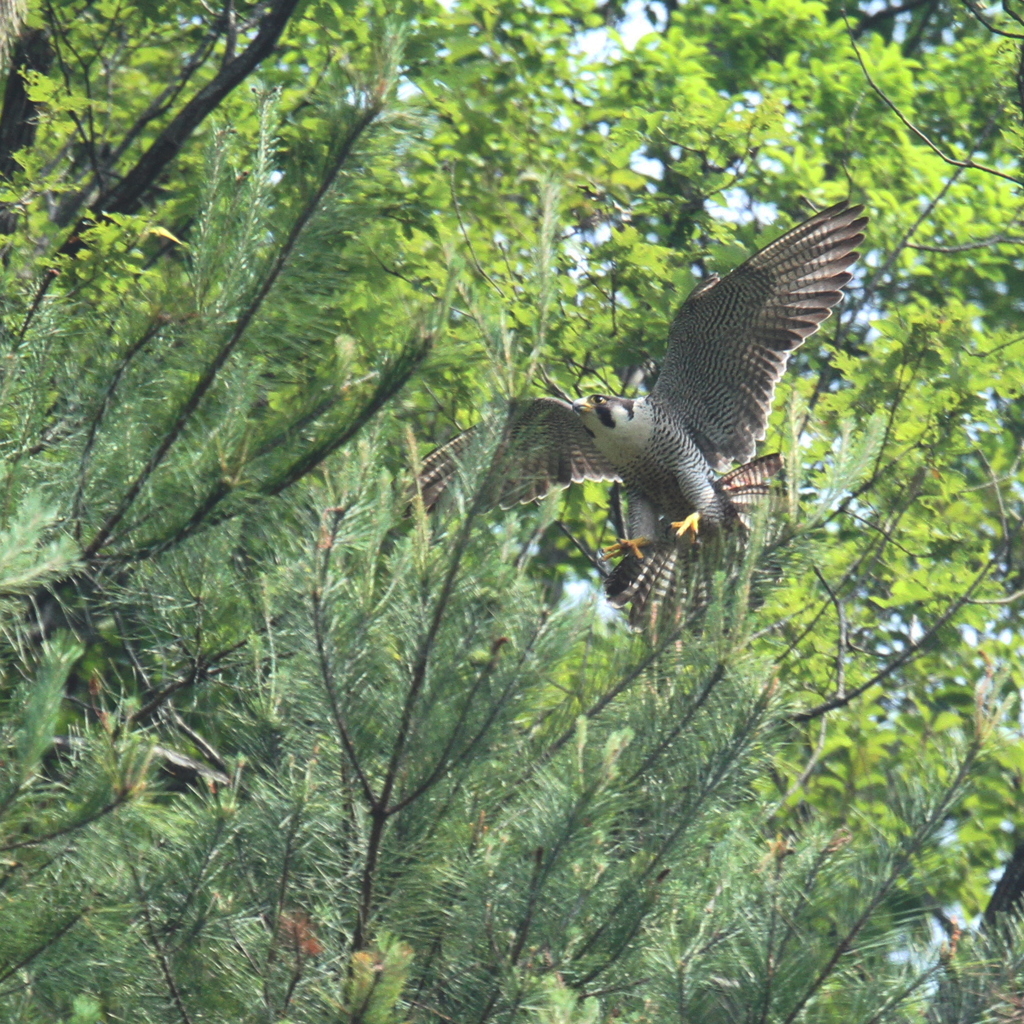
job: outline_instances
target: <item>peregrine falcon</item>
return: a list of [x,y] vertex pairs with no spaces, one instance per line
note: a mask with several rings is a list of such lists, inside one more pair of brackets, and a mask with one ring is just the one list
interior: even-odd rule
[[[678,561],[691,559],[698,540],[747,530],[750,516],[783,463],[777,453],[754,459],[757,442],[764,438],[776,386],[793,351],[821,325],[842,298],[867,220],[862,208],[843,201],[819,213],[778,238],[721,279],[713,273],[692,291],[671,323],[666,354],[656,384],[647,395],[636,399],[598,394],[569,403],[551,397],[513,402],[484,500],[505,507],[539,498],[553,487],[589,479],[622,482],[628,499],[627,535],[605,551],[608,556],[626,555],[605,580],[606,595],[616,608],[632,602],[632,621],[642,621],[647,606],[669,594]],[[469,430],[425,458],[417,484],[427,509],[433,506],[458,470],[458,461],[473,435]]]

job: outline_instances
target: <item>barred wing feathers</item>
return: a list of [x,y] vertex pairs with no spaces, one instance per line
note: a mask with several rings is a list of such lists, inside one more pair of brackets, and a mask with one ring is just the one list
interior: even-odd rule
[[851,207],[844,201],[819,213],[770,244],[722,279],[713,278],[690,294],[671,324],[666,357],[651,400],[669,407],[688,426],[708,461],[720,471],[733,461],[745,462],[753,456],[758,441],[763,440],[776,386],[785,369],[790,353],[815,332],[843,296],[843,289],[853,276],[848,269],[860,255],[853,250],[864,238],[862,231],[867,222],[862,206]]
[[[566,402],[552,397],[511,402],[506,428],[496,453],[496,463],[492,470],[493,492],[486,500],[505,508],[539,499],[551,490],[587,480],[618,481],[619,474],[598,450],[579,417]],[[423,462],[418,482],[426,509],[433,508],[458,471],[460,459],[474,439],[476,428],[471,428],[429,454]]]

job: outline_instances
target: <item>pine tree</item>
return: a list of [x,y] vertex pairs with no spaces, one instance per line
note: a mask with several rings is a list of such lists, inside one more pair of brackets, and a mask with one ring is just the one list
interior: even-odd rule
[[[959,294],[974,296],[981,314],[903,262],[910,236],[888,212],[916,195],[915,163],[862,120],[843,28],[819,7],[678,10],[655,44],[594,63],[576,47],[595,12],[409,8],[400,19],[367,5],[317,4],[305,18],[284,1],[222,14],[91,4],[30,10],[24,34],[43,33],[55,70],[16,54],[0,136],[7,216],[0,378],[0,653],[0,1017],[14,1021],[326,1021],[725,1022],[1013,1020],[1022,1006],[1015,858],[991,901],[983,890],[1014,825],[1016,569],[1020,509],[1012,315],[1017,293],[980,254],[965,262],[945,241],[958,207],[943,204],[929,243]],[[802,145],[838,161],[855,144],[889,187],[860,181],[874,212],[870,276],[829,339],[801,354],[773,428],[788,464],[783,527],[757,529],[744,555],[712,569],[699,615],[639,631],[598,601],[599,546],[616,518],[616,495],[594,484],[512,511],[489,508],[494,458],[508,401],[552,387],[644,388],[652,336],[732,228],[703,209],[737,175],[795,220],[794,191],[835,199],[848,181],[807,171]],[[1005,54],[979,69],[968,51],[985,27],[920,22],[901,57],[868,11],[852,37],[908,79],[935,57],[947,79],[1009,89]],[[409,491],[418,461],[467,422],[482,423],[449,499],[429,514]],[[805,126],[752,102],[750,82],[793,89],[793,25],[830,71],[796,84],[843,95],[806,110]],[[914,136],[905,147],[946,197],[962,174]],[[1010,208],[1012,183],[988,178],[978,217]],[[639,147],[669,170],[647,180],[629,163]],[[867,311],[899,298],[901,314],[869,328]],[[824,117],[862,129],[853,142],[817,124]],[[775,135],[805,131],[790,150]]]

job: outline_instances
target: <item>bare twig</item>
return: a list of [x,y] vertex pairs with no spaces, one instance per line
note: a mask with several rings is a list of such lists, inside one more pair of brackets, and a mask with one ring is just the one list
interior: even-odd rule
[[896,115],[906,128],[945,162],[952,166],[963,169],[976,169],[1018,185],[1024,185],[1024,180],[972,160],[959,160],[947,154],[905,116],[896,105],[875,82],[868,70],[856,41],[848,18],[844,12],[844,17],[850,36],[851,45],[867,81],[870,86],[879,97]]
[[451,195],[454,209],[456,213],[461,233],[466,243],[468,252],[473,264],[482,277],[494,288],[502,299],[507,298],[499,285],[486,271],[479,262],[464,222],[456,191],[455,168],[453,163],[451,170],[449,181]]
[[974,605],[1007,605],[1015,602],[1024,596],[1024,589],[1020,589],[1011,594],[1001,598],[983,599],[972,599],[966,603]]
[[1024,34],[1014,32],[1001,29],[997,27],[989,20],[985,17],[979,4],[974,0],[965,0],[965,4],[978,21],[993,34],[1008,38],[1020,40],[1024,40]]
[[919,251],[950,254],[963,252],[986,248],[994,245],[1007,244],[1024,245],[1024,237],[1019,237],[1002,234],[997,234],[990,237],[972,242],[949,246],[916,244],[907,243],[907,248]]
[[838,633],[836,663],[836,695],[841,698],[845,693],[845,660],[847,645],[847,623],[843,603],[833,591],[818,568],[814,565],[813,570],[832,601],[836,609],[838,622]]
[[555,524],[559,529],[570,541],[576,548],[594,567],[602,577],[606,577],[608,573],[607,569],[603,567],[597,557],[595,552],[591,551],[585,543],[575,536],[562,520],[555,520]]
[[884,681],[897,670],[918,657],[927,641],[949,622],[962,607],[970,602],[974,592],[991,570],[995,562],[991,559],[975,577],[963,594],[957,598],[928,630],[916,645],[910,646],[891,662],[863,684],[848,692],[842,697],[836,696],[815,707],[791,716],[790,720],[796,723],[809,721],[838,708],[845,706],[874,686]]

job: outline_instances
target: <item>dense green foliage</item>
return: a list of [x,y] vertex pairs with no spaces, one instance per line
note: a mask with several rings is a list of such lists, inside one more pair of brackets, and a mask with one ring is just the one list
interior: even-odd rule
[[[210,8],[170,0],[62,0],[29,7],[0,111],[0,344],[0,613],[4,627],[0,692],[0,1017],[14,1021],[225,1021],[834,1022],[1014,1020],[1024,1005],[1024,967],[1012,908],[1024,889],[1020,715],[1024,406],[1021,20],[1015,10],[919,0],[888,9],[795,0],[641,6],[352,0]],[[845,306],[791,361],[765,447],[787,455],[785,543],[724,575],[705,618],[691,629],[639,635],[599,601],[599,547],[614,538],[614,494],[592,483],[519,510],[483,512],[474,495],[499,433],[485,428],[451,502],[431,517],[407,501],[411,469],[432,446],[528,393],[639,393],[653,381],[670,317],[690,286],[845,196],[868,207],[871,228]]]

